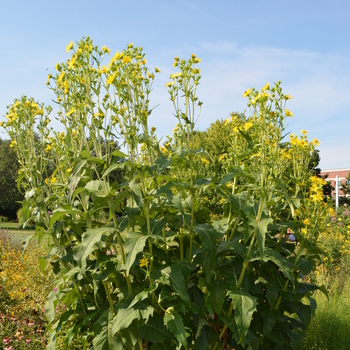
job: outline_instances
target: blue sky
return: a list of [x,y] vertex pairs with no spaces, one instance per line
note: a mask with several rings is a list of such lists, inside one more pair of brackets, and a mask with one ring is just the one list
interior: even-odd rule
[[[113,52],[124,49],[129,42],[144,48],[149,67],[159,67],[162,72],[157,77],[151,97],[151,105],[160,104],[151,115],[150,124],[156,126],[159,137],[171,133],[176,121],[172,115],[173,110],[164,85],[172,71],[173,57],[188,58],[192,52],[201,58],[202,80],[198,90],[199,98],[204,102],[197,128],[203,130],[217,119],[226,119],[231,111],[248,111],[242,93],[249,87],[261,88],[266,83],[281,80],[284,91],[293,96],[287,107],[294,112],[294,118],[289,120],[288,131],[308,130],[310,139],[319,138],[322,169],[350,167],[350,118],[349,113],[350,91],[350,1],[301,0],[229,1],[190,0],[118,1],[65,1],[32,1],[6,1],[2,5],[0,25],[0,112],[1,121],[8,105],[16,98],[24,94],[51,105],[54,94],[45,86],[47,74],[54,71],[55,63],[67,60],[65,47],[71,40],[77,41],[86,36],[92,37],[96,45],[108,45]],[[0,137],[6,138],[6,134],[0,132]]]

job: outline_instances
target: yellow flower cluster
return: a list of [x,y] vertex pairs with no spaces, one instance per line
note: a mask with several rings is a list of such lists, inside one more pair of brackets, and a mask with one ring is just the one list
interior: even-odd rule
[[311,176],[309,179],[311,183],[310,190],[309,188],[311,202],[312,201],[315,202],[319,202],[323,201],[324,196],[323,193],[323,187],[326,183],[327,182],[323,179],[319,177],[315,176]]
[[30,244],[26,252],[23,256],[23,261],[20,250],[13,248],[9,245],[4,246],[0,245],[1,267],[0,278],[3,288],[9,293],[9,297],[16,302],[15,305],[17,317],[23,316],[33,311],[40,312],[45,305],[47,295],[53,287],[52,280],[52,273],[50,269],[44,276],[41,272],[38,262],[38,257],[44,253],[43,247],[39,248]]

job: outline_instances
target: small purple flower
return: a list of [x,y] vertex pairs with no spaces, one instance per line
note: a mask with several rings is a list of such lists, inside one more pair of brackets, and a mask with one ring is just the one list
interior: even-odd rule
[[349,216],[350,215],[350,211],[349,210],[345,210],[343,213],[344,216]]

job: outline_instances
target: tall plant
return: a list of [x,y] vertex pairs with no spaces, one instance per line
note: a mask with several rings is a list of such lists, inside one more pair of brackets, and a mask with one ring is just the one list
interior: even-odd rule
[[[161,148],[148,121],[151,111],[149,100],[152,83],[158,70],[149,71],[142,49],[129,44],[125,50],[116,53],[107,65],[103,65],[103,57],[111,52],[108,47],[95,47],[89,37],[74,45],[70,43],[66,49],[73,52],[69,61],[56,65],[56,75],[48,75],[48,84],[56,95],[60,109],[58,117],[66,131],[51,135],[48,125],[48,114],[51,110],[25,97],[10,105],[5,126],[19,155],[22,167],[20,180],[26,184],[26,213],[36,217],[36,237],[47,235],[53,244],[51,254],[40,259],[41,266],[50,261],[57,276],[57,287],[48,297],[46,315],[50,323],[51,336],[48,348],[54,348],[56,331],[69,326],[65,340],[67,348],[73,338],[80,338],[84,348],[105,349],[162,349],[167,347],[177,349],[244,349],[297,348],[316,306],[311,293],[319,287],[303,282],[300,277],[310,272],[320,251],[316,246],[317,230],[312,225],[312,236],[302,234],[305,223],[295,215],[295,208],[302,206],[314,193],[300,190],[308,177],[307,171],[296,172],[293,187],[286,183],[282,143],[285,119],[292,114],[284,107],[289,95],[284,95],[278,82],[273,88],[267,85],[260,91],[252,89],[245,92],[252,110],[252,117],[245,126],[234,125],[234,138],[225,176],[218,181],[200,172],[200,166],[210,155],[203,149],[195,149],[193,139],[195,124],[202,106],[197,96],[197,88],[200,81],[199,58],[193,55],[187,60],[176,58],[173,66],[178,68],[167,85],[178,123],[173,140]],[[221,220],[214,221],[198,201],[203,188],[209,186],[221,196],[225,214]],[[284,239],[288,228],[293,230],[300,243],[297,247]],[[124,169],[125,176],[121,183],[111,181],[110,175],[118,169]],[[112,144],[117,136],[123,140],[126,152],[115,150]],[[35,147],[33,128],[38,120],[41,142]],[[55,311],[59,304],[65,305],[66,311],[57,315]],[[303,155],[309,155],[309,148],[302,148]],[[313,202],[318,209],[318,194]]]

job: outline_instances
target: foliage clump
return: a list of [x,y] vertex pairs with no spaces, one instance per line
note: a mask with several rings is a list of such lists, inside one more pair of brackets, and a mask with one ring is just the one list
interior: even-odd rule
[[[173,137],[161,147],[149,122],[152,109],[149,105],[152,83],[160,69],[148,70],[142,49],[129,44],[125,50],[116,53],[107,65],[103,65],[103,57],[110,54],[110,48],[94,46],[89,37],[76,44],[70,43],[66,50],[73,53],[66,63],[57,63],[55,75],[48,75],[48,84],[54,93],[60,109],[57,115],[66,131],[52,135],[48,126],[51,109],[25,96],[9,107],[5,126],[19,155],[21,170],[19,180],[27,190],[22,213],[25,219],[36,218],[36,237],[48,236],[53,248],[41,263],[50,262],[57,277],[57,290],[50,293],[45,311],[51,330],[49,347],[54,347],[57,332],[66,325],[65,345],[69,347],[73,339],[80,339],[84,348],[105,349],[163,348],[180,349],[261,349],[298,348],[316,307],[312,293],[320,287],[301,279],[315,269],[315,262],[322,252],[317,243],[320,230],[324,224],[326,206],[323,202],[322,181],[311,176],[307,166],[317,140],[309,142],[305,130],[300,137],[292,134],[287,142],[284,138],[286,118],[294,115],[285,106],[291,97],[283,92],[279,82],[271,86],[267,83],[260,91],[253,88],[245,91],[251,115],[246,118],[236,114],[226,122],[229,147],[215,162],[221,162],[220,171],[212,175],[210,150],[196,147],[195,126],[202,104],[196,95],[201,76],[198,66],[201,60],[194,54],[187,60],[176,57],[173,64],[178,70],[166,85],[174,107],[177,124]],[[220,215],[213,216],[200,197],[207,188],[215,193]],[[126,175],[120,182],[111,180],[111,174],[121,168]],[[126,153],[113,148],[116,135],[122,140]],[[40,146],[34,147],[34,130],[37,122]],[[292,231],[299,244],[288,241],[288,234]],[[55,311],[58,305],[64,305],[65,311],[57,316]]]

